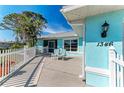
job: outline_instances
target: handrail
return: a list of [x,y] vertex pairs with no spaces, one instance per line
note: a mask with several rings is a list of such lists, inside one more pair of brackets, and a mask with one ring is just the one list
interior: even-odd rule
[[0,68],[0,81],[1,81],[6,77],[8,77],[11,73],[16,71],[17,69],[23,65],[36,56],[36,48],[34,47],[28,48],[24,47],[23,49],[15,50],[11,51],[13,50],[5,50],[1,53],[0,54],[0,65],[1,63]]
[[109,52],[109,64],[110,76],[110,80],[109,78],[110,82],[110,86],[115,87],[124,87],[124,65],[123,56],[117,53],[116,49],[114,47],[110,47]]
[[118,64],[124,67],[124,61],[122,60],[120,60],[116,58],[116,59],[111,62],[113,62]]

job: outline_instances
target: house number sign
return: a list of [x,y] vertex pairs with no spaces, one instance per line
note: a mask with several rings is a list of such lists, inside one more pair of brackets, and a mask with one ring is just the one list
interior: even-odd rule
[[102,46],[106,47],[109,46],[113,46],[113,41],[109,42],[98,42],[97,46],[104,47]]

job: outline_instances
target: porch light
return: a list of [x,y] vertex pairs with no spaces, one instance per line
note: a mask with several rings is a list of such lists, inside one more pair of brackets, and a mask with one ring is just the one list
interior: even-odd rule
[[104,32],[101,33],[101,37],[104,38],[107,36],[107,32],[109,28],[109,24],[105,21],[105,22],[102,26],[102,31]]

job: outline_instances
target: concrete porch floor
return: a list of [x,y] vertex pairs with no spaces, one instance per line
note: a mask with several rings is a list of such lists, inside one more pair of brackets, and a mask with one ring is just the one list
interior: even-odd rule
[[44,65],[40,75],[39,80],[37,86],[40,87],[83,87],[85,86],[85,82],[81,81],[83,80],[79,78],[80,73],[81,75],[81,70],[82,58],[80,57],[75,57],[69,58],[66,60],[58,60],[54,58],[49,57],[45,57],[43,61],[44,61]]

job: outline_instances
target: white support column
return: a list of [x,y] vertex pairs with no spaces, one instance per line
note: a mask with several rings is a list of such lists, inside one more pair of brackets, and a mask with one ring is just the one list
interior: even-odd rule
[[85,58],[85,45],[86,47],[85,43],[86,44],[85,40],[86,42],[85,37],[85,33],[86,35],[85,30],[85,24],[83,24],[83,54],[82,67],[82,75],[84,80],[86,80],[86,74],[85,76],[86,72],[85,69],[86,65]]
[[116,76],[115,67],[115,63],[112,61],[115,61],[116,57],[115,47],[114,49],[114,47],[110,47],[109,50],[109,65],[110,77],[109,79],[110,83],[109,81],[110,87],[116,87]]
[[[73,24],[73,29],[77,30],[77,33],[78,35],[83,37],[83,41],[82,42],[83,46],[82,49],[83,47],[82,53],[83,51],[82,58],[81,69],[82,69],[81,73],[78,74],[80,74],[79,77],[79,78],[83,78],[81,79],[85,80],[85,24],[81,22],[79,23],[73,23],[72,26]],[[78,29],[79,28],[81,29]]]
[[124,62],[124,19],[123,17],[122,28],[123,26],[122,38],[122,48],[123,60]]
[[[121,66],[120,69],[120,87],[124,87],[124,67]],[[123,60],[123,55],[121,55],[120,58],[120,60],[124,61]]]

